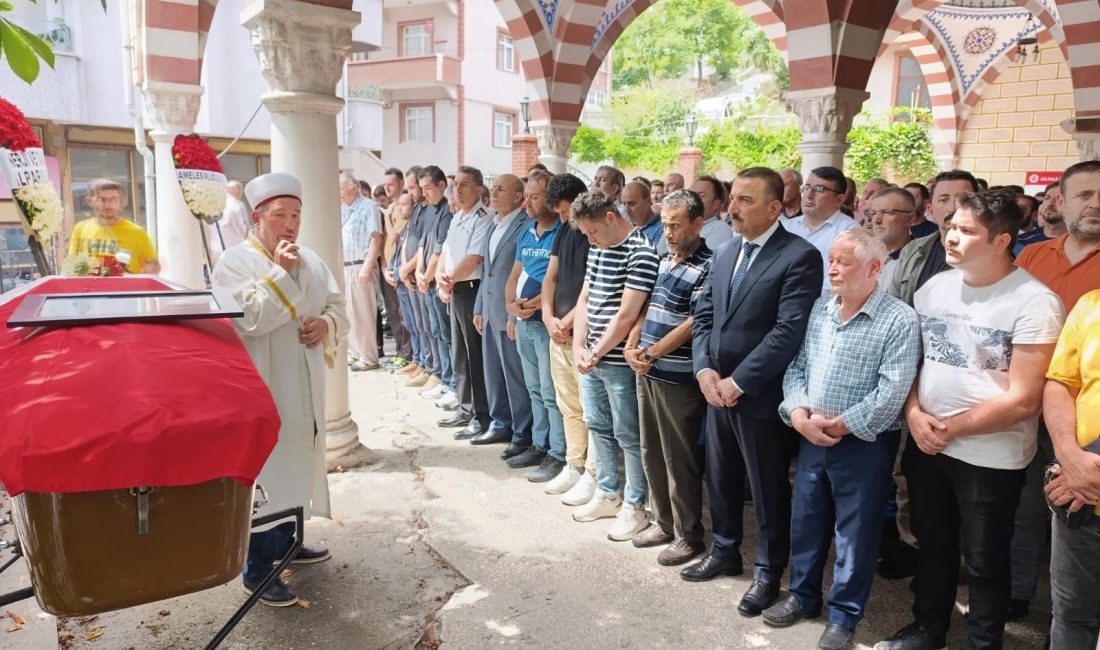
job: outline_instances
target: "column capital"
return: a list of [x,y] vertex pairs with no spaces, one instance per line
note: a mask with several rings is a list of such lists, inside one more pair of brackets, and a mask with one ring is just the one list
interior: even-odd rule
[[142,88],[147,114],[151,120],[154,132],[158,131],[173,135],[181,133],[191,133],[194,129],[204,92],[203,86],[165,82],[147,81]]
[[352,46],[352,29],[360,24],[361,16],[359,12],[293,0],[254,0],[247,4],[240,16],[241,22],[250,32],[254,52],[260,64],[262,74],[274,91],[333,94],[337,83],[343,75],[344,63]]
[[865,91],[833,86],[824,88],[806,90],[788,91],[783,98],[790,108],[798,117],[805,144],[816,142],[845,142],[854,118],[862,109],[863,102],[871,95]]
[[345,106],[345,100],[330,94],[273,90],[263,94],[261,98],[263,103],[272,114],[303,113],[315,113],[336,116]]
[[1085,161],[1100,160],[1100,118],[1071,118],[1062,121],[1060,125],[1077,143],[1080,160]]
[[541,154],[538,159],[545,164],[552,173],[563,173],[568,169],[569,152],[572,140],[579,126],[578,122],[566,122],[552,121],[531,126],[536,136]]

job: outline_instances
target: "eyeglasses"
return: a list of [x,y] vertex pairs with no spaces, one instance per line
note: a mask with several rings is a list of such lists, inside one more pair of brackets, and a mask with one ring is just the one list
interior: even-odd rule
[[866,218],[873,219],[880,215],[884,218],[889,218],[895,214],[913,214],[916,212],[912,210],[888,209],[884,209],[882,210],[865,210],[864,213]]
[[846,193],[823,185],[817,184],[815,185],[803,184],[800,189],[803,193],[810,191],[816,194],[820,194],[827,191],[842,195]]

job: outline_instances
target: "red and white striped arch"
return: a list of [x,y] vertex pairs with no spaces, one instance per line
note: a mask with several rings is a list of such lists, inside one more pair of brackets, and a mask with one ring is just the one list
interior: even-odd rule
[[938,158],[955,158],[958,150],[958,138],[961,122],[958,110],[961,98],[954,68],[945,64],[946,59],[946,51],[937,34],[924,27],[922,22],[917,31],[906,33],[896,38],[897,42],[907,48],[920,66],[930,97],[934,127],[932,133],[932,137],[935,153]]
[[864,91],[876,57],[885,27],[896,5],[896,0],[850,0],[846,2],[833,2],[818,0],[785,0],[783,6],[787,35],[788,57],[792,90],[810,90],[834,86]]
[[212,22],[217,0],[134,0],[140,17],[140,37],[137,42],[141,53],[141,76],[143,81],[162,82],[196,85],[200,83],[203,53],[208,33]]
[[786,57],[787,51],[787,29],[783,19],[784,14],[781,0],[731,0],[740,7],[745,14],[753,19],[773,42],[781,53]]
[[1065,34],[1066,49],[1074,90],[1075,113],[1077,117],[1100,117],[1100,4],[1095,0],[1057,0],[1057,6]]

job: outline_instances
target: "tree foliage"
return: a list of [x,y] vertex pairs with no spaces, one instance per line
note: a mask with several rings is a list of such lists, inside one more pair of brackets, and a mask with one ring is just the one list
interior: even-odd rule
[[[14,10],[14,5],[7,0],[0,0],[0,58],[6,58],[11,69],[18,77],[29,84],[37,78],[40,70],[40,59],[52,68],[55,62],[53,50],[45,40],[8,19],[3,14]],[[38,0],[29,0],[36,3]]]
[[929,132],[932,121],[931,112],[926,109],[899,107],[880,117],[860,116],[849,133],[848,140],[851,146],[846,156],[845,164],[846,172],[861,184],[873,178],[884,177],[896,182],[923,181],[936,174],[938,169]]
[[694,93],[685,90],[667,89],[657,90],[640,87],[615,94],[611,101],[610,111],[612,127],[609,131],[582,124],[572,142],[572,152],[580,162],[599,162],[610,160],[622,168],[665,169],[673,164],[684,137],[683,123],[694,102]]
[[718,80],[728,80],[735,70],[756,69],[773,73],[780,88],[789,86],[789,73],[782,57],[762,29],[729,0],[660,0],[632,22],[615,43],[616,60],[614,84],[618,88],[650,83],[655,79],[675,79],[691,73],[701,79],[704,65],[713,68]]

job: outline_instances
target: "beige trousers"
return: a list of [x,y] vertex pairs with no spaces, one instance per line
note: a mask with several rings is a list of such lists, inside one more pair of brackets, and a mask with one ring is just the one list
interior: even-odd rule
[[357,279],[362,265],[344,267],[345,295],[349,319],[348,350],[349,356],[362,360],[368,364],[378,363],[377,334],[378,288],[379,276],[377,268],[372,269],[368,283],[364,284]]
[[571,342],[565,345],[560,345],[550,340],[550,352],[551,374],[553,379],[558,406],[563,418],[566,440],[566,462],[571,467],[584,467],[589,474],[595,476],[596,460],[595,448],[586,425],[581,396],[580,375],[575,364]]

